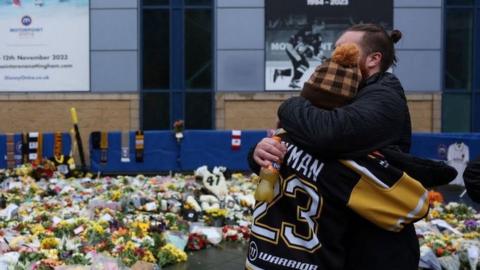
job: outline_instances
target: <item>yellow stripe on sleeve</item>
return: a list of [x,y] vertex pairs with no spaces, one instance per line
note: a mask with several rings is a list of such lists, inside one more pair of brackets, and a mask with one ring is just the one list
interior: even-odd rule
[[390,188],[384,188],[380,186],[367,176],[362,174],[361,178],[352,191],[348,204],[350,208],[363,217],[384,229],[392,231],[400,231],[407,224],[422,218],[427,214],[429,207],[427,191],[420,183],[404,173],[394,186]]

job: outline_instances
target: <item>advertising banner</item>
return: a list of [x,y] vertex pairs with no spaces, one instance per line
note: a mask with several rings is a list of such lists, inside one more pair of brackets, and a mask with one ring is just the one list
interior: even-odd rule
[[283,91],[300,90],[304,83],[314,71],[315,67],[321,64],[323,60],[331,56],[336,40],[342,32],[352,25],[360,23],[376,23],[382,25],[388,30],[392,30],[393,20],[393,0],[266,0],[266,74],[266,90]]
[[90,67],[89,0],[0,0],[0,91],[90,91]]

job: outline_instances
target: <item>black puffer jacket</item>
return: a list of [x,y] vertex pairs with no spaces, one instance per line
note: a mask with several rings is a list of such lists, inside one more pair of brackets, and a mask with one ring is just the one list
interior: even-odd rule
[[403,88],[395,75],[388,73],[378,73],[366,80],[354,101],[349,105],[332,110],[325,110],[315,107],[307,100],[302,97],[291,98],[283,103],[278,110],[278,114],[282,127],[288,132],[295,143],[321,156],[329,158],[354,158],[361,157],[375,150],[384,148],[386,146],[397,145],[404,152],[409,152],[411,141],[411,125],[409,113]]

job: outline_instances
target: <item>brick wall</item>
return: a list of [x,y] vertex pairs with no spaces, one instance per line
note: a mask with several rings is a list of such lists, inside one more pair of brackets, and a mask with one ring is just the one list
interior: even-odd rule
[[412,130],[419,132],[441,132],[441,93],[436,93],[434,94],[413,94],[407,95],[408,103],[412,120]]
[[13,132],[55,132],[59,131],[66,132],[73,128],[70,113],[70,108],[75,106],[79,120],[79,126],[81,133],[85,151],[88,160],[88,139],[91,132],[96,130],[107,131],[118,131],[136,130],[139,126],[139,103],[137,94],[93,94],[89,93],[75,94],[63,94],[58,93],[44,94],[38,94],[29,93],[25,94],[12,94],[0,95],[0,133]]
[[282,101],[291,97],[300,94],[298,93],[221,93],[216,94],[216,129],[258,129],[275,128],[277,121],[277,117],[276,113],[278,108]]
[[[273,128],[277,120],[276,112],[282,101],[292,96],[298,95],[298,93],[218,93],[216,96],[216,113],[217,117],[216,125],[217,129],[260,129]],[[441,93],[431,93],[429,94],[408,94],[407,97],[412,120],[412,125],[413,131],[420,132],[439,132],[441,129]]]

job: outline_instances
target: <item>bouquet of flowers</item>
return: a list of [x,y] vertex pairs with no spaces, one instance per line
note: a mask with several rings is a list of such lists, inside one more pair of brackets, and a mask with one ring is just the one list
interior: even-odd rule
[[205,223],[211,226],[218,227],[222,227],[224,223],[226,217],[228,213],[228,209],[212,208],[206,210],[204,215]]
[[187,260],[187,254],[183,251],[179,249],[172,244],[166,244],[166,245],[162,247],[158,253],[157,258],[158,258],[158,262],[161,266],[165,266],[165,265],[183,262]]
[[247,241],[250,237],[250,232],[248,227],[244,226],[224,226],[222,230],[223,235],[223,239],[234,242],[238,241],[239,242],[243,242]]

